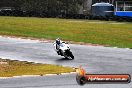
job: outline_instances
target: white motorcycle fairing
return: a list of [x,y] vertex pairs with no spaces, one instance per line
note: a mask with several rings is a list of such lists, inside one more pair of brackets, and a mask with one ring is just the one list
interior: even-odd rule
[[[60,55],[65,57],[66,58],[70,59],[74,59],[74,57],[71,51],[70,50],[70,46],[64,42],[63,42],[59,45],[59,49]],[[56,44],[54,44],[55,50],[58,51],[56,48]]]

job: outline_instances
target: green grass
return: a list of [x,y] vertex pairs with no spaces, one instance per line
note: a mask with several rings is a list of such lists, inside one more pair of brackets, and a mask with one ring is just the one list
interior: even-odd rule
[[[0,77],[10,77],[14,76],[29,75],[37,75],[52,74],[56,74],[65,73],[74,72],[75,70],[69,67],[64,67],[56,65],[44,64],[39,64],[30,62],[22,61],[9,60],[0,59],[0,73]],[[2,64],[1,62],[7,62],[7,64]]]
[[31,18],[21,17],[0,17],[0,35],[20,36],[29,37],[41,38],[50,39],[54,39],[58,37],[62,39],[63,40],[73,41],[77,42],[81,42],[97,44],[113,46],[121,47],[126,48],[124,47],[131,48],[132,48],[132,23],[128,23],[116,24],[110,24],[112,23],[116,23],[118,22],[108,21],[101,21],[83,20],[78,20],[66,19],[48,18],[37,18],[29,17]]

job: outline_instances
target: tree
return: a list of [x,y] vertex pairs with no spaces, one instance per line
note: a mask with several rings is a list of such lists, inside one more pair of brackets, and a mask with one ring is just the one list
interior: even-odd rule
[[23,11],[38,13],[44,13],[50,15],[58,15],[62,13],[69,14],[76,14],[78,12],[80,4],[81,6],[83,2],[83,0],[1,0],[2,2],[3,4],[4,2],[4,6],[12,6],[18,8]]

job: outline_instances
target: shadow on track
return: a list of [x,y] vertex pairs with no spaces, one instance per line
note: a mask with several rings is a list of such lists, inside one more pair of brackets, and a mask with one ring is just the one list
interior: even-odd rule
[[73,61],[70,59],[64,58],[60,58],[62,59],[55,60],[59,62],[64,61]]

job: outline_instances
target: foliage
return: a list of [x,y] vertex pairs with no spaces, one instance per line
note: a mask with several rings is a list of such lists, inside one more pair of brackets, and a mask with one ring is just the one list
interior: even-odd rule
[[54,14],[54,15],[62,13],[68,14],[71,13],[77,13],[78,10],[80,5],[82,5],[83,1],[84,0],[2,0],[2,2],[0,3],[5,4],[2,6],[8,6],[10,5],[20,9],[23,11],[27,11],[41,13],[52,14],[50,15]]

